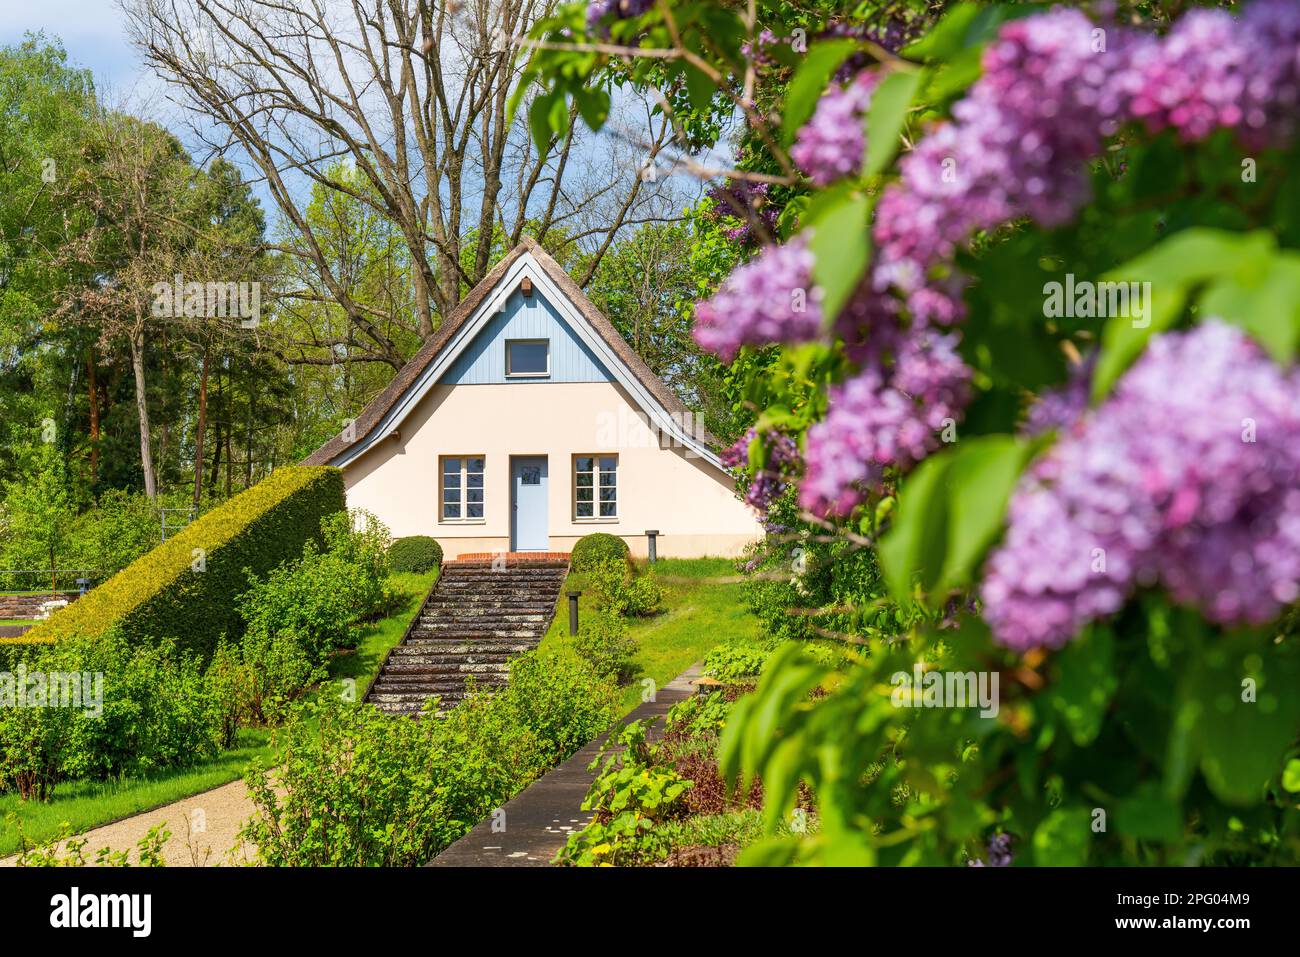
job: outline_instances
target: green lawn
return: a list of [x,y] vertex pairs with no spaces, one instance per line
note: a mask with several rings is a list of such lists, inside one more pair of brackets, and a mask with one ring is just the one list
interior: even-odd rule
[[[111,781],[72,781],[56,785],[50,803],[23,802],[13,793],[0,795],[0,823],[9,812],[18,812],[27,839],[40,842],[57,835],[64,821],[71,825],[74,834],[198,794],[242,777],[248,764],[255,758],[271,758],[270,732],[259,729],[243,729],[236,748],[194,767]],[[421,574],[393,574],[389,584],[404,597],[389,617],[363,627],[357,650],[337,657],[330,664],[330,680],[356,679],[358,700],[362,696],[390,648],[398,643],[436,577],[436,572]],[[0,857],[16,852],[19,840],[14,828],[7,823],[0,824]]]
[[[650,677],[661,688],[715,646],[726,641],[759,637],[759,623],[744,605],[734,561],[727,559],[662,559],[655,566],[655,573],[665,591],[660,612],[648,618],[631,620],[629,629],[640,645],[634,660],[639,671],[624,692],[624,707],[628,712],[641,703],[642,681]],[[543,654],[569,649],[567,598],[562,594],[558,612],[540,647]],[[564,590],[579,589],[584,592],[579,601],[579,618],[595,612],[595,602],[582,575],[572,574]]]

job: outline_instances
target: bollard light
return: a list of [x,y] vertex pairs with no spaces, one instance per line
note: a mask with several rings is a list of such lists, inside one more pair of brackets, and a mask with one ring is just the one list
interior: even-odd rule
[[569,603],[569,636],[577,636],[579,625],[579,620],[578,599],[582,592],[580,591],[567,591]]
[[652,564],[657,561],[657,537],[659,534],[659,530],[647,530],[645,533],[648,540],[648,561]]

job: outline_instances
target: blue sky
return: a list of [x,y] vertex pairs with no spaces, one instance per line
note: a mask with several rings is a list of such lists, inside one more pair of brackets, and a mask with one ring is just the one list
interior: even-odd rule
[[[0,0],[0,47],[21,42],[27,32],[41,32],[59,39],[67,51],[72,65],[92,71],[101,99],[110,106],[139,115],[168,127],[192,149],[201,149],[201,144],[190,142],[189,118],[167,99],[167,86],[147,68],[125,35],[125,19],[115,0]],[[689,202],[700,188],[690,177],[675,177],[663,186],[680,195],[677,203]],[[606,162],[599,147],[590,139],[585,146],[597,163]],[[273,214],[269,197],[259,183],[253,187],[269,214]],[[725,158],[703,157],[705,162],[725,162]],[[228,158],[240,163],[237,155]]]
[[0,46],[20,42],[26,32],[44,32],[61,39],[75,65],[93,70],[98,88],[110,95],[116,93],[131,94],[142,80],[151,79],[124,35],[122,15],[113,0],[0,0]]

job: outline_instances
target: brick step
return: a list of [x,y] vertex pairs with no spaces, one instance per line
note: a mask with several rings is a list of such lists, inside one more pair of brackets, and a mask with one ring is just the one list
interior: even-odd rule
[[385,670],[382,681],[386,683],[404,683],[411,680],[421,680],[427,676],[444,675],[448,676],[465,675],[506,675],[510,667],[508,661],[488,662],[464,660],[443,661],[445,662],[407,661],[393,664]]
[[[423,699],[416,701],[401,701],[385,702],[371,701],[380,711],[390,716],[399,717],[418,718],[423,712]],[[439,713],[444,713],[461,702],[463,697],[442,696],[440,700]]]
[[530,632],[525,635],[486,635],[480,632],[476,635],[422,635],[415,633],[408,638],[402,648],[421,648],[427,651],[435,649],[448,648],[453,645],[484,651],[512,648],[531,648],[543,639],[540,632]]
[[403,668],[409,665],[441,664],[463,662],[467,664],[492,663],[506,663],[516,655],[531,649],[534,645],[527,643],[491,646],[477,646],[472,643],[447,643],[422,643],[418,646],[402,646],[401,654],[395,653],[389,660],[394,668]]
[[441,582],[472,581],[552,582],[562,581],[567,574],[567,568],[520,568],[497,571],[482,566],[459,569],[447,569],[442,573]]
[[479,586],[467,583],[462,587],[439,588],[434,600],[445,600],[449,598],[477,598],[485,600],[506,600],[510,599],[529,600],[542,600],[557,593],[558,585],[548,585],[544,587],[518,587],[507,584],[501,585],[496,584]]
[[411,638],[438,637],[448,637],[469,639],[482,637],[489,638],[519,638],[540,637],[543,633],[540,621],[533,624],[537,627],[529,627],[529,623],[506,623],[490,627],[484,623],[466,622],[449,622],[444,620],[430,623],[420,623],[412,633]]
[[[467,697],[466,682],[462,679],[432,680],[410,684],[390,685],[379,683],[372,687],[368,699],[371,703],[384,702],[400,702],[404,700],[419,703],[428,698],[437,695],[446,699],[451,693],[460,698]],[[506,683],[505,675],[494,680],[486,677],[474,682],[476,690],[486,690],[504,687]]]
[[556,607],[554,603],[541,601],[519,602],[494,606],[489,603],[480,604],[469,598],[463,601],[457,599],[422,609],[421,615],[425,616],[446,614],[456,611],[481,611],[482,613],[495,615],[519,613],[526,614],[552,614]]
[[492,615],[469,614],[434,616],[421,616],[417,624],[418,628],[439,631],[473,629],[479,627],[490,630],[499,627],[518,627],[539,626],[549,619],[550,615],[537,612],[515,613]]
[[434,661],[444,659],[484,661],[505,660],[536,647],[539,641],[486,642],[454,641],[427,641],[412,645],[403,645],[401,654],[395,649],[390,659],[396,664],[411,659]]
[[475,690],[490,690],[507,685],[511,659],[537,646],[556,612],[569,563],[552,559],[546,562],[513,562],[503,570],[494,570],[489,562],[473,564],[445,563],[438,581],[401,645],[392,649],[365,699],[388,714],[418,716],[429,697],[439,697],[439,710],[445,712],[466,698],[466,679],[471,679]]

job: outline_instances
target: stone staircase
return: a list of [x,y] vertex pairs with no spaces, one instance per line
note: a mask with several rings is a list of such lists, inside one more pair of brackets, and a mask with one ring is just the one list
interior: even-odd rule
[[567,555],[547,555],[539,557],[507,557],[504,568],[495,568],[490,560],[461,560],[445,564],[435,587],[401,643],[391,650],[365,699],[387,713],[417,716],[430,696],[440,696],[440,711],[453,707],[466,697],[465,678],[473,676],[477,689],[491,689],[506,684],[510,659],[538,645],[552,620],[569,565]]

